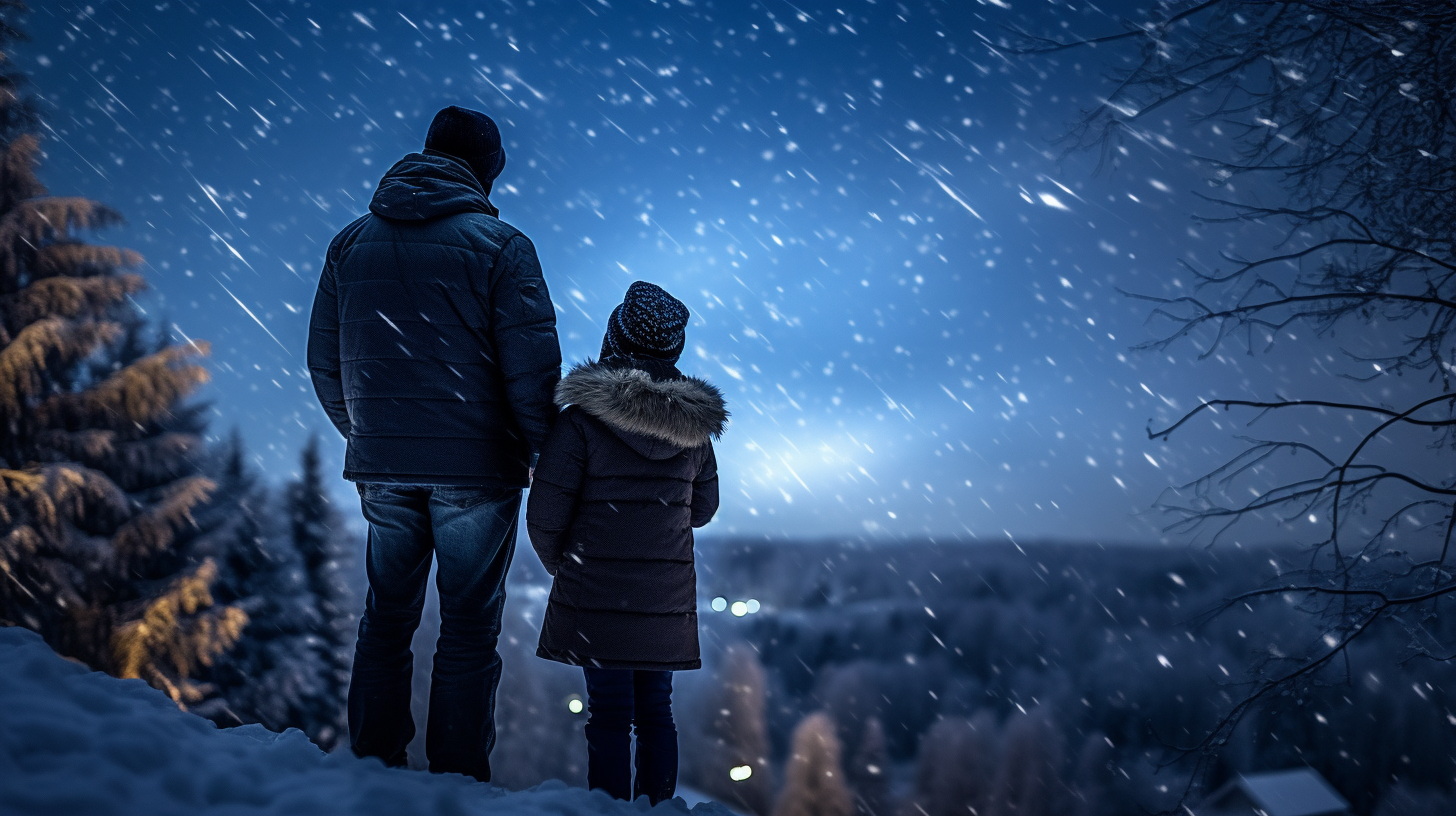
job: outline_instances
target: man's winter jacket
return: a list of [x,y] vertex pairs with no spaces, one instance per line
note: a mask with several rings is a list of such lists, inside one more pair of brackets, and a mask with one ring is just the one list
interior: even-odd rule
[[541,455],[529,497],[527,526],[535,550],[554,579],[537,655],[568,664],[604,668],[680,670],[700,668],[692,529],[706,524],[717,510],[719,499],[717,468],[711,440],[721,434],[728,415],[721,391],[703,380],[683,376],[669,364],[632,358],[615,357],[574,367],[556,389],[557,404],[566,406]]
[[428,150],[406,156],[385,174],[366,214],[342,230],[329,247],[312,311],[307,362],[323,409],[348,441],[344,477],[363,482],[524,487],[532,454],[540,450],[557,412],[552,402],[561,362],[553,308],[532,243],[522,233],[499,219],[485,192],[463,160]]

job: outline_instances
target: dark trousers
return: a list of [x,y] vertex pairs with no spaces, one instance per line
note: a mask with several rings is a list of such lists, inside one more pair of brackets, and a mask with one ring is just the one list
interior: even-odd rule
[[[585,727],[589,755],[588,788],[602,789],[615,798],[630,799],[646,795],[653,805],[674,797],[678,768],[677,734],[671,712],[672,672],[654,671],[584,668],[587,687],[589,720]],[[634,726],[636,739],[636,777],[634,786],[631,765],[631,739]]]
[[496,650],[505,598],[504,580],[513,556],[521,491],[470,487],[363,484],[359,485],[364,515],[369,524],[366,569],[370,588],[360,626],[348,698],[351,746],[356,755],[380,757],[389,766],[407,765],[406,747],[416,732],[410,709],[413,660],[410,644],[421,617],[432,556],[437,553],[441,620],[433,667],[426,735],[426,752],[431,771],[461,773],[487,782],[490,778],[489,754],[495,741],[494,711],[496,691],[501,677],[501,660]]

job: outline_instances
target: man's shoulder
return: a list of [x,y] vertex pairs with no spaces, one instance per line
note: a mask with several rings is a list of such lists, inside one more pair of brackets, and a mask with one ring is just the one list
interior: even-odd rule
[[458,213],[443,217],[440,221],[469,227],[502,239],[501,243],[517,236],[525,237],[523,232],[511,224],[495,216],[485,213],[472,211]]
[[355,237],[371,219],[377,217],[367,212],[351,222],[339,231],[331,241],[329,247],[329,252],[332,253],[336,251]]
[[436,240],[468,246],[481,254],[481,260],[492,259],[511,248],[512,253],[519,253],[523,245],[534,248],[529,239],[521,230],[497,217],[477,212],[468,212],[450,215],[437,220]]

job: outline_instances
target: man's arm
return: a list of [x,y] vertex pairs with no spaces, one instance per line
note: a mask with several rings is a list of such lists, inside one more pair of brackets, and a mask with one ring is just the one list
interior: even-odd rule
[[564,557],[567,544],[566,535],[574,519],[585,472],[586,442],[576,423],[564,418],[551,431],[535,470],[527,505],[527,530],[533,546],[549,575],[555,575]]
[[307,362],[316,394],[326,414],[346,440],[350,435],[350,423],[343,392],[341,375],[338,306],[334,250],[331,244],[321,275],[311,314],[307,347]]
[[533,453],[540,453],[558,412],[554,402],[554,390],[560,378],[561,354],[555,327],[555,313],[534,247],[524,235],[518,234],[505,243],[498,261],[491,293],[491,326],[508,399],[515,417]]

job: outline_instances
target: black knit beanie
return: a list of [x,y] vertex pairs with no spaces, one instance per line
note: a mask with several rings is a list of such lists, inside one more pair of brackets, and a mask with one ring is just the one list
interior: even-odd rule
[[689,317],[689,311],[685,305],[660,287],[648,282],[638,281],[630,285],[622,303],[613,310],[608,322],[601,353],[603,358],[615,355],[638,355],[674,363],[680,358],[685,344],[685,330]]
[[466,161],[476,177],[487,190],[502,171],[505,163],[505,154],[499,130],[495,122],[486,114],[456,106],[449,106],[439,111],[433,119],[425,140],[425,147]]

